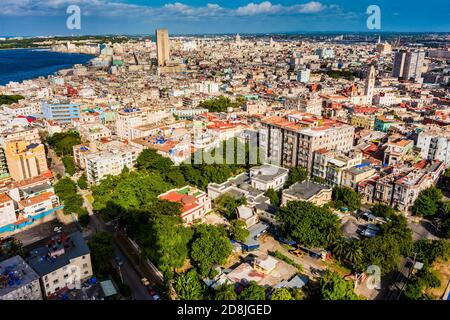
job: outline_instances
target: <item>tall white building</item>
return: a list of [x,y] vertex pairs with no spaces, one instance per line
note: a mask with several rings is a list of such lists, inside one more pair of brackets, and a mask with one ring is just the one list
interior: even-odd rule
[[301,82],[302,83],[308,83],[310,79],[310,75],[311,71],[309,69],[305,68],[298,71],[297,76],[297,81]]
[[375,85],[375,69],[373,65],[372,65],[369,70],[366,80],[365,91],[366,100],[366,104],[371,105],[372,105],[374,91]]
[[426,129],[418,135],[417,143],[417,147],[421,149],[420,154],[423,159],[434,160],[439,160],[445,163],[446,167],[450,166],[450,132],[442,128],[435,126]]

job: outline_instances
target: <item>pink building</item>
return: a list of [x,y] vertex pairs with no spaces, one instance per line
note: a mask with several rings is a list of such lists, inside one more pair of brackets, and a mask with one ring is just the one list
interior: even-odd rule
[[191,224],[196,220],[202,220],[207,212],[211,211],[211,201],[206,193],[194,187],[188,186],[178,189],[174,189],[170,190],[165,193],[160,195],[159,198],[172,202],[177,202],[182,204],[181,213],[181,217],[186,224]]

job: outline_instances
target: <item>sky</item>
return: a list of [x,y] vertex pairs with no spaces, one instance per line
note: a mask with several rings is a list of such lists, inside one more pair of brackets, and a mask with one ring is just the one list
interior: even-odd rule
[[[67,35],[120,34],[153,34],[156,28],[168,28],[170,34],[252,33],[271,33],[332,31],[405,32],[450,32],[450,0],[335,0],[219,0],[125,0],[0,0],[0,36],[34,36]],[[368,18],[367,9],[371,5],[379,6],[381,14],[381,30],[369,30],[366,23]],[[68,29],[66,22],[70,15],[66,11],[70,5],[77,5],[81,10],[80,29]]]

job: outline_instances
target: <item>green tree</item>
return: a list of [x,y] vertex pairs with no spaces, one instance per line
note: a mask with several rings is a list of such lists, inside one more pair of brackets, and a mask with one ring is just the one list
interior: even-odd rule
[[292,239],[309,247],[326,247],[331,245],[335,239],[341,237],[341,233],[339,227],[338,217],[325,208],[317,206],[309,202],[303,201],[290,201],[285,207],[281,207],[277,215],[277,219],[280,224],[281,230],[287,237]]
[[247,228],[247,226],[245,222],[241,220],[232,220],[230,223],[229,229],[228,230],[230,238],[235,240],[237,241],[244,242],[250,234]]
[[325,300],[357,300],[358,298],[354,292],[353,287],[353,283],[349,281],[344,280],[338,273],[331,271],[327,269],[324,275],[320,280],[320,285],[322,297]]
[[250,281],[249,283],[243,290],[239,295],[239,300],[266,300],[266,292],[265,288],[259,285],[254,281]]
[[1,258],[7,259],[18,255],[25,259],[26,255],[26,252],[20,240],[14,238],[3,244],[0,248],[0,258],[3,253],[4,257]]
[[195,269],[191,269],[185,273],[178,274],[175,279],[175,283],[174,287],[178,298],[182,300],[202,300],[204,297],[204,288],[202,283]]
[[273,188],[269,188],[265,193],[265,196],[269,198],[272,205],[276,206],[277,207],[279,206],[281,201],[280,200],[279,192],[275,191]]
[[236,210],[239,206],[244,205],[248,202],[247,201],[245,197],[239,198],[240,199],[235,199],[235,198],[226,194],[223,195],[215,199],[214,202],[216,206],[217,211],[228,219],[235,219],[236,217]]
[[345,206],[346,207],[351,211],[359,209],[361,206],[361,199],[359,194],[354,190],[348,187],[339,187],[337,186],[333,188],[332,198],[334,202],[335,207],[338,208]]
[[64,206],[64,214],[79,213],[82,211],[83,200],[82,196],[77,193],[77,188],[75,183],[70,178],[66,177],[61,179],[55,184],[54,189],[56,194],[58,195]]
[[199,269],[201,276],[207,276],[215,264],[224,264],[232,251],[232,246],[225,232],[224,228],[212,225],[197,225],[194,230],[194,237],[192,242],[190,256]]
[[76,173],[76,169],[74,161],[72,156],[69,156],[67,155],[62,157],[62,161],[65,168],[65,172],[71,176],[75,174]]
[[170,277],[174,268],[181,268],[188,257],[189,250],[188,245],[192,237],[192,230],[188,228],[184,227],[181,217],[166,215],[161,215],[152,219],[149,224],[144,225],[139,229],[136,237],[144,252],[144,255],[150,258],[164,274]]
[[136,167],[139,169],[155,170],[161,173],[166,173],[170,171],[172,166],[173,166],[173,162],[168,158],[164,157],[157,153],[157,151],[152,149],[146,149],[141,152],[136,161]]
[[306,169],[303,167],[299,167],[294,167],[290,169],[288,179],[285,185],[286,188],[290,186],[295,183],[304,181],[308,177],[308,173]]
[[88,187],[88,183],[87,178],[85,173],[83,173],[80,177],[77,182],[78,187],[83,190],[87,189]]
[[376,216],[385,218],[389,218],[395,215],[396,215],[396,211],[390,206],[385,204],[379,203],[377,204],[375,204],[371,209],[372,214]]
[[442,197],[443,197],[442,193],[437,187],[431,187],[422,191],[421,191],[418,197],[414,203],[412,210],[414,214],[421,216],[430,217],[436,215],[439,208],[442,203]]
[[235,286],[232,284],[223,284],[215,289],[214,298],[216,300],[237,300],[237,294],[235,290]]
[[73,146],[77,145],[81,143],[81,139],[80,135],[78,131],[68,131],[66,132],[56,133],[51,136],[47,138],[47,144],[55,151],[58,156],[71,155],[73,154]]
[[114,249],[112,241],[112,235],[106,232],[97,232],[88,243],[91,251],[91,255],[96,272],[99,275],[104,275],[108,274],[111,270],[111,262],[114,255]]
[[280,288],[274,290],[271,297],[271,300],[294,300],[290,292],[287,288]]
[[0,106],[4,104],[9,105],[15,103],[16,103],[20,100],[24,99],[25,98],[21,95],[0,95]]

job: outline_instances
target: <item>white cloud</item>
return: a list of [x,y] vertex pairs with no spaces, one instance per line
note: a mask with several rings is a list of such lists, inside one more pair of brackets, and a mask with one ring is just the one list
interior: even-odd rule
[[269,1],[264,1],[259,3],[251,2],[244,6],[236,8],[225,8],[213,3],[209,3],[205,6],[195,7],[179,2],[168,3],[159,7],[155,7],[148,5],[137,5],[124,3],[119,0],[0,0],[0,16],[15,16],[38,15],[47,16],[66,15],[65,9],[70,5],[79,5],[83,15],[102,16],[132,17],[135,16],[143,17],[164,18],[168,17],[172,18],[183,17],[196,18],[222,16],[245,16],[268,15],[275,15],[312,14],[321,12],[327,9],[331,9],[338,6],[332,5],[326,6],[319,2],[313,1],[307,3],[290,6],[284,6],[280,4],[273,4]]
[[265,1],[258,4],[253,3],[249,3],[245,6],[244,6],[237,8],[235,12],[239,15],[251,15],[266,14],[277,13],[283,10],[285,8],[281,5],[272,5],[272,3],[268,1]]

